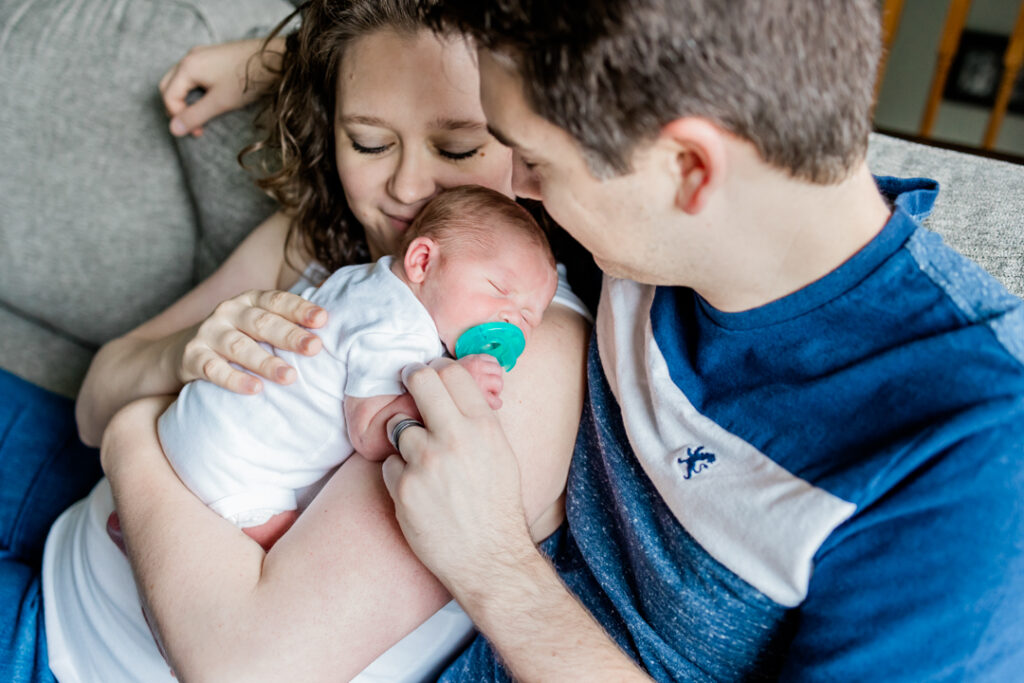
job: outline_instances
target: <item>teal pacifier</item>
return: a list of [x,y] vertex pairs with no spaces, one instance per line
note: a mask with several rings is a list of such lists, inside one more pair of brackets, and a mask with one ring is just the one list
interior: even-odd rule
[[455,352],[456,359],[473,354],[487,354],[493,356],[505,371],[511,371],[525,347],[525,338],[523,332],[516,326],[510,323],[502,322],[491,322],[474,326],[461,335],[456,343]]

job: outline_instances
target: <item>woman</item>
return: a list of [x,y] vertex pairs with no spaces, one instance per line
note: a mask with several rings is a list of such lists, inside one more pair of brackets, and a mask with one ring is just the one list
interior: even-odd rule
[[[307,8],[300,33],[290,41],[275,104],[275,126],[268,139],[285,141],[283,171],[267,181],[286,209],[257,228],[214,275],[159,316],[99,351],[76,406],[80,430],[87,443],[104,439],[104,460],[121,518],[136,581],[172,668],[183,678],[335,680],[349,678],[447,602],[445,589],[414,559],[395,522],[378,467],[354,457],[330,479],[293,528],[267,553],[207,510],[176,479],[159,450],[153,423],[167,399],[151,397],[112,415],[134,399],[172,394],[186,381],[203,378],[246,393],[260,390],[250,376],[232,369],[229,361],[254,370],[271,381],[290,381],[290,370],[261,350],[255,339],[300,352],[316,353],[319,341],[296,324],[321,325],[324,313],[307,302],[282,291],[339,264],[383,255],[429,198],[445,187],[476,182],[511,194],[511,155],[488,135],[478,98],[475,58],[459,39],[439,39],[419,24],[414,1],[313,3]],[[106,482],[59,519],[50,535],[44,559],[45,637],[39,630],[29,658],[37,662],[48,641],[50,664],[62,678],[100,679],[168,675],[139,614],[126,566],[102,526],[113,507]],[[581,407],[584,319],[568,307],[552,306],[504,388],[501,421],[519,457],[529,519],[537,539],[553,531],[560,519],[559,499]]]

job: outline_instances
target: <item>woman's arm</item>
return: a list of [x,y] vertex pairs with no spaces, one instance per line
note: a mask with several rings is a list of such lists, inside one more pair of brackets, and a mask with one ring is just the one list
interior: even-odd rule
[[[290,274],[292,283],[298,275],[284,265],[284,243],[289,224],[288,217],[279,212],[260,225],[244,240],[216,272],[165,311],[125,335],[104,345],[93,359],[76,402],[76,417],[83,442],[98,446],[104,428],[117,410],[136,398],[177,392],[185,382],[202,377],[244,394],[259,391],[258,380],[229,366],[228,358],[278,381],[282,380],[276,373],[287,370],[284,362],[261,349],[252,339],[269,341],[275,346],[303,352],[315,352],[319,344],[303,351],[303,341],[309,336],[293,322],[316,326],[325,320],[307,318],[319,308],[293,295],[260,291],[277,289]],[[277,315],[261,315],[264,310]]]
[[[267,554],[235,528],[212,513],[180,485],[159,450],[153,423],[162,405],[148,402],[133,404],[119,414],[105,436],[103,454],[140,592],[150,607],[175,669],[186,680],[347,680],[449,600],[445,590],[413,555],[400,532],[378,465],[353,455],[339,470],[287,534]],[[500,417],[520,462],[524,505],[538,539],[552,532],[560,521],[557,502],[563,488],[582,405],[584,354],[588,326],[578,315],[554,306],[532,337],[530,347],[506,379]]]
[[[193,48],[160,79],[159,87],[166,109],[171,116],[170,129],[175,136],[190,134],[197,136],[202,135],[202,126],[211,119],[226,112],[243,107],[257,100],[274,83],[284,49],[285,38],[273,38],[267,45],[267,49],[262,51],[264,39],[251,39]],[[188,94],[197,87],[204,91],[202,96],[191,104],[186,103]]]

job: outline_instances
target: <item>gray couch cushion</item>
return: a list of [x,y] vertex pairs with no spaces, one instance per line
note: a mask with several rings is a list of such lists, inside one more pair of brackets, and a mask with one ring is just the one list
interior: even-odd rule
[[175,139],[194,211],[194,220],[197,227],[193,266],[193,279],[196,283],[211,274],[245,235],[276,209],[276,203],[257,188],[248,172],[243,170],[237,160],[238,152],[254,139],[256,132],[253,126],[255,111],[249,108],[223,115],[205,125],[203,137],[197,139],[190,136]]
[[871,139],[868,160],[871,170],[878,175],[925,176],[940,182],[940,190],[933,212],[924,224],[939,233],[948,244],[979,264],[998,279],[1014,294],[1024,297],[1024,166],[917,144],[884,135],[874,134]]
[[[6,158],[0,168],[0,305],[5,311],[0,337],[0,365],[63,394],[75,392],[82,371],[56,367],[70,357],[68,353],[42,357],[56,347],[78,348],[84,355],[166,307],[209,271],[272,207],[234,162],[236,154],[251,135],[251,113],[239,113],[212,123],[203,139],[174,142],[155,86],[163,73],[192,46],[263,33],[293,10],[286,0],[29,0],[0,3],[0,133]],[[14,314],[36,327],[33,335],[24,324],[9,323]],[[16,327],[26,334],[7,334]]]
[[51,390],[69,396],[74,396],[89,366],[94,350],[0,305],[0,366]]

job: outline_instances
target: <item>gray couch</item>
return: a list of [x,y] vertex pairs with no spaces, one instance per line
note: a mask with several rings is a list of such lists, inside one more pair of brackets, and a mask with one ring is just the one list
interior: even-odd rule
[[[264,33],[292,9],[286,0],[8,0],[0,3],[0,136],[6,151],[0,170],[0,366],[57,392],[74,396],[96,348],[164,308],[211,271],[250,229],[274,209],[235,162],[236,153],[251,137],[251,112],[239,112],[212,122],[201,139],[173,140],[155,88],[161,74],[193,45]],[[870,150],[873,171],[880,174],[928,175],[944,185],[930,224],[955,247],[983,265],[1017,295],[1024,293],[1024,167],[967,156],[875,135]]]
[[202,139],[173,139],[157,90],[158,80],[191,46],[265,34],[295,8],[285,0],[2,0],[0,4],[0,130],[5,152],[0,168],[0,366],[59,393],[74,395],[97,347],[160,311],[210,272],[250,229],[273,211],[273,205],[238,166],[235,155],[252,137],[252,111],[237,112],[209,124]]

